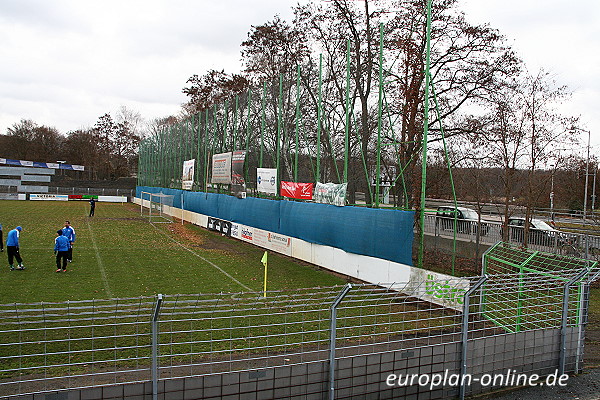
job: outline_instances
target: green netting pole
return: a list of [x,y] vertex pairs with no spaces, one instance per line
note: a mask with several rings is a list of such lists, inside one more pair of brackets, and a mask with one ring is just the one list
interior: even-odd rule
[[145,160],[144,159],[144,142],[143,140],[139,142],[138,149],[138,162],[137,166],[138,172],[136,181],[136,185],[138,186],[142,186],[142,179],[143,171],[142,166]]
[[192,154],[191,140],[190,139],[191,135],[190,126],[190,119],[186,119],[185,123],[185,145],[184,149],[185,151],[185,155],[184,159],[191,159],[191,157],[187,158]]
[[380,24],[379,28],[380,34],[379,57],[379,87],[378,110],[378,130],[377,139],[376,162],[376,171],[375,194],[375,204],[376,208],[379,208],[380,202],[380,189],[381,167],[381,145],[382,123],[382,109],[383,87],[383,24]]
[[162,138],[164,150],[165,150],[164,161],[162,168],[164,176],[164,183],[163,187],[169,187],[170,177],[171,172],[170,168],[171,162],[171,144],[169,140],[168,141],[169,136],[169,132],[170,126],[163,127],[163,138]]
[[283,103],[282,99],[283,97],[283,74],[280,74],[279,79],[279,91],[278,102],[277,125],[277,131],[276,154],[276,170],[277,194],[279,193],[280,179],[280,144],[282,133],[282,125]]
[[262,168],[263,166],[264,139],[264,135],[266,119],[265,112],[266,90],[266,82],[263,82],[263,86],[262,101],[261,105],[262,107],[261,123],[260,140],[260,148],[259,163],[259,167]]
[[169,186],[171,189],[174,185],[175,175],[174,171],[174,167],[176,163],[177,152],[176,143],[177,145],[177,140],[175,136],[175,131],[173,126],[169,126],[169,139],[171,140],[170,153],[171,151],[170,158],[170,162],[169,175],[170,173],[169,182]]
[[299,64],[297,67],[296,98],[296,103],[295,126],[295,147],[294,170],[294,182],[298,182],[298,174],[299,140],[299,129],[300,107],[300,82],[301,68]]
[[321,135],[322,101],[322,60],[323,56],[320,54],[319,68],[318,89],[318,96],[317,119],[317,150],[316,173],[317,182],[319,182],[321,177],[320,172],[320,167],[321,139]]
[[174,188],[176,186],[177,176],[177,164],[179,156],[179,147],[180,142],[178,133],[178,125],[171,126],[171,137],[173,141],[173,145],[172,150],[173,150],[172,159],[172,163],[171,168],[172,178],[170,187]]
[[[214,105],[213,114],[212,132],[213,138],[211,144],[211,154],[213,154],[217,151],[219,143],[217,129],[218,126],[217,121],[217,104]],[[217,193],[220,193],[220,184],[217,184]]]
[[163,167],[165,163],[165,155],[162,128],[157,133],[157,139],[156,143],[158,147],[159,157],[160,164],[155,166],[155,171],[157,172],[160,185],[164,187],[164,169]]
[[174,146],[172,134],[172,129],[171,125],[166,127],[165,136],[165,140],[167,151],[166,180],[166,186],[164,187],[170,188],[172,179],[172,166],[173,162]]
[[233,138],[232,151],[236,151],[237,139],[237,122],[238,108],[239,104],[238,95],[236,95],[235,98],[234,118],[233,123]]
[[344,165],[343,180],[344,182],[348,182],[348,174],[349,152],[349,136],[350,114],[350,74],[350,41],[348,38],[347,42],[346,67],[346,113],[345,118],[346,122],[345,129]]
[[138,160],[138,169],[137,186],[145,186],[146,181],[147,169],[149,167],[148,156],[150,154],[147,150],[148,143],[144,141],[141,141],[139,146],[138,155],[139,153]]
[[423,268],[424,239],[425,200],[426,182],[427,152],[429,114],[429,99],[430,77],[430,53],[431,49],[430,45],[431,35],[431,0],[428,0],[427,5],[427,23],[426,46],[425,79],[424,115],[424,122],[422,148],[422,172],[421,185],[420,208],[420,238],[418,260],[418,267]]
[[197,118],[197,145],[196,168],[196,191],[200,185],[200,175],[202,166],[201,143],[201,129],[202,113],[198,111]]
[[209,110],[207,107],[204,125],[204,149],[205,155],[204,153],[203,176],[203,190],[208,193],[208,182],[209,160],[210,155],[209,144]]
[[137,186],[145,186],[146,176],[146,171],[149,165],[148,161],[148,157],[149,153],[147,150],[148,142],[143,140],[139,143],[138,156],[138,167]]
[[219,151],[223,152],[227,151],[228,147],[227,146],[227,135],[228,115],[228,100],[225,100],[224,105],[224,122],[223,133],[223,137],[221,145],[221,150]]
[[[185,156],[186,151],[185,146],[185,123],[178,123],[178,138],[179,136],[178,145],[178,158],[174,169],[175,175],[179,182],[181,181],[181,177],[182,167],[181,169],[182,162]],[[177,185],[174,187],[179,188],[180,185]]]
[[[246,145],[245,147],[247,154],[249,149],[250,134],[251,130],[250,131],[251,113],[251,98],[252,91],[251,93],[251,88],[248,89],[247,104],[247,110],[246,133]],[[244,162],[245,168],[245,181],[247,182],[249,181],[248,176],[248,168],[249,170],[248,162]]]

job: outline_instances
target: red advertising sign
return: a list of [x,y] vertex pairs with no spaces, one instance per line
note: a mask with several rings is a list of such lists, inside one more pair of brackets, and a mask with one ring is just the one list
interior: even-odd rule
[[307,200],[312,198],[314,183],[301,183],[281,181],[281,195],[286,197]]

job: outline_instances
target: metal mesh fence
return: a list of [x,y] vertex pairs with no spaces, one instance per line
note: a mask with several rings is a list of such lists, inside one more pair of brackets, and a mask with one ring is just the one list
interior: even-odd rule
[[[561,365],[569,372],[579,369],[583,350],[583,330],[586,320],[585,294],[590,274],[576,281],[545,280],[539,274],[525,273],[470,278],[437,284],[438,293],[425,297],[431,287],[424,281],[380,285],[358,285],[268,292],[266,297],[256,293],[234,293],[183,295],[88,301],[0,305],[0,396],[43,392],[152,381],[157,391],[159,381],[320,363],[325,366],[320,373],[319,387],[325,388],[329,378],[338,398],[351,398],[357,394],[399,390],[384,386],[385,374],[406,370],[413,363],[422,374],[452,368],[458,373],[481,373],[498,370],[499,363],[534,372]],[[538,365],[505,342],[529,333],[550,335],[548,340],[521,340],[530,352],[548,357]],[[366,355],[376,355],[369,374],[365,365],[357,363]],[[443,297],[457,290],[464,294],[451,304]],[[582,288],[581,292],[565,293],[565,285]],[[565,351],[558,349],[557,340],[563,340]],[[489,343],[504,343],[489,349]],[[470,290],[464,293],[465,281]]]

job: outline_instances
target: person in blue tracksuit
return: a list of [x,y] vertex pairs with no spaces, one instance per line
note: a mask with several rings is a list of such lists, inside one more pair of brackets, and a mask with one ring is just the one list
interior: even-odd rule
[[[19,252],[19,237],[22,230],[22,226],[17,226],[16,228],[8,232],[7,237],[6,243],[8,259],[9,267],[11,271],[16,269],[21,270],[25,269],[22,262],[22,258]],[[13,259],[16,259],[18,266],[15,268],[13,264]]]
[[57,236],[55,240],[54,253],[56,257],[56,262],[57,268],[56,272],[67,272],[67,258],[69,253],[70,245],[69,239],[63,235],[63,230],[59,229],[57,232]]
[[76,237],[74,228],[71,226],[69,220],[65,221],[65,226],[62,230],[62,235],[66,237],[68,237],[67,238],[69,242],[69,248],[67,258],[68,262],[72,262],[73,256],[73,247]]

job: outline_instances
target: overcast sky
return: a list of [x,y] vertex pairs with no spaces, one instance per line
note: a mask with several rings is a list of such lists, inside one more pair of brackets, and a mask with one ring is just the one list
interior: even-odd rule
[[[225,69],[228,73],[240,70],[240,45],[252,25],[262,24],[277,14],[288,20],[292,19],[291,7],[297,0],[51,0],[0,0],[0,134],[22,119],[30,119],[38,124],[56,127],[61,133],[93,126],[100,116],[108,112],[114,116],[121,106],[137,111],[147,120],[177,114],[187,98],[181,91],[190,75],[203,75],[208,69]],[[459,0],[471,24],[489,23],[506,36],[534,74],[541,67],[555,74],[560,82],[569,86],[575,95],[564,111],[581,117],[580,127],[592,131],[593,152],[600,151],[600,116],[597,110],[600,104],[600,0]]]

